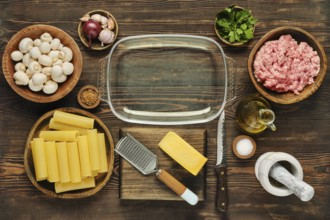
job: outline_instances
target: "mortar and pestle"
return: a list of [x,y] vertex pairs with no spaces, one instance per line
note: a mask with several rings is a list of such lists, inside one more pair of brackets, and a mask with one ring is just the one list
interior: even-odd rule
[[[260,182],[264,189],[271,194],[277,196],[282,197],[294,194],[303,201],[307,201],[311,200],[314,195],[314,188],[305,182],[303,180],[303,171],[301,165],[298,160],[291,155],[286,153],[280,152],[267,152],[260,156],[257,161],[255,165],[255,174],[257,178]],[[282,165],[288,164],[288,169]],[[269,178],[272,177],[272,179]]]

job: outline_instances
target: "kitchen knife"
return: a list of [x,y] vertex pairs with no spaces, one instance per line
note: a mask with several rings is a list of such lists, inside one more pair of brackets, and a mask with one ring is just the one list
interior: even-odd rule
[[225,112],[224,109],[219,118],[217,130],[217,160],[215,168],[215,170],[217,177],[216,199],[216,206],[220,211],[225,212],[227,211],[228,202],[227,201],[227,182],[226,178],[227,174],[226,165],[226,154],[225,141],[224,137],[225,137],[224,125],[225,119]]

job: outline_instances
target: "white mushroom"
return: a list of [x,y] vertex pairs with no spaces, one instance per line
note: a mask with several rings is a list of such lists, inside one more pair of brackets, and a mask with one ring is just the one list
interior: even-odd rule
[[54,38],[51,42],[51,49],[55,50],[59,49],[61,43],[59,39],[58,38]]
[[43,92],[47,94],[52,94],[56,92],[58,88],[58,83],[57,83],[53,81],[49,80],[44,84],[43,88]]
[[51,42],[53,38],[52,37],[49,33],[46,32],[44,33],[40,36],[40,38],[42,42],[46,42],[50,43]]
[[31,79],[34,73],[32,72],[28,69],[24,72],[28,75],[29,79]]
[[53,66],[51,69],[51,73],[52,77],[56,77],[54,78],[61,76],[59,75],[63,75],[63,70],[61,66],[57,65]]
[[62,82],[66,81],[67,77],[66,75],[62,74],[59,76],[55,76],[55,78],[52,74],[52,80],[58,83],[62,83]]
[[39,48],[41,52],[41,53],[46,54],[50,52],[51,50],[51,46],[49,42],[42,42],[39,46]]
[[33,45],[37,47],[40,46],[41,42],[42,41],[38,38],[33,41]]
[[23,53],[21,51],[15,50],[17,51],[13,51],[11,54],[11,59],[14,61],[19,61],[23,59]]
[[52,58],[46,55],[42,55],[38,58],[38,62],[42,65],[48,67],[52,66],[53,63]]
[[41,91],[43,89],[43,85],[35,85],[32,80],[32,78],[28,83],[30,90],[34,91],[35,92]]
[[49,75],[51,75],[51,71],[52,67],[43,67],[41,73],[42,73],[48,76]]
[[40,73],[42,70],[42,66],[36,61],[31,61],[28,67],[29,71],[32,71],[30,72],[34,74],[36,73]]
[[14,69],[15,67],[15,71],[24,71],[22,72],[26,71],[26,67],[22,62],[18,62],[17,64],[16,62]]
[[64,62],[62,65],[63,73],[66,75],[71,75],[73,73],[74,69],[74,67],[72,63],[70,62]]
[[41,55],[41,53],[38,47],[32,47],[29,52],[30,56],[34,59],[38,59]]
[[[64,55],[62,59],[64,61],[71,61],[73,57],[73,53],[71,49],[69,47],[65,47],[65,45],[61,50],[61,52],[64,52]],[[62,55],[61,53],[60,55]]]
[[19,50],[23,53],[27,53],[33,46],[33,40],[30,38],[24,38],[20,41],[19,46]]
[[60,51],[58,50],[51,50],[48,54],[48,56],[52,58],[54,61],[54,58],[58,58],[59,54]]
[[34,85],[43,85],[47,80],[47,76],[45,74],[41,73],[35,73],[32,77],[32,81]]
[[14,73],[15,84],[16,83],[18,85],[27,85],[29,82],[29,78],[27,74],[25,72],[21,71],[18,71]]
[[25,66],[28,67],[30,63],[33,59],[31,57],[29,53],[25,53],[27,54],[24,54],[22,61]]
[[62,60],[58,58],[54,58],[53,61],[53,66],[58,65],[62,65],[63,63],[63,61]]

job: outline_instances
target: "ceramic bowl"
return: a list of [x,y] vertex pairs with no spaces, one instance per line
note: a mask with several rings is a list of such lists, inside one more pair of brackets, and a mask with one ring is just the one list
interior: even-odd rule
[[[114,16],[110,13],[106,11],[102,10],[93,10],[88,12],[84,15],[84,16],[88,15],[91,16],[95,14],[99,14],[108,18],[112,18],[112,19],[114,22],[115,26],[113,30],[112,30],[115,34],[115,38],[114,42],[113,42],[109,44],[105,44],[102,46],[100,41],[97,39],[93,40],[92,43],[91,48],[89,49],[96,50],[104,50],[109,48],[112,46],[116,39],[118,35],[119,29],[118,24]],[[89,42],[88,38],[84,35],[83,30],[83,26],[84,22],[82,21],[80,21],[78,27],[78,34],[80,39],[84,46],[89,47]]]
[[[256,44],[250,53],[248,60],[248,71],[251,79],[254,85],[259,92],[266,98],[276,103],[283,104],[290,104],[298,102],[304,100],[310,96],[319,88],[322,83],[326,73],[327,65],[327,58],[324,50],[321,44],[317,41],[315,37],[306,31],[297,27],[293,27],[288,26],[284,27],[279,27],[272,30],[265,34]],[[253,64],[257,53],[264,44],[268,41],[275,40],[279,39],[281,35],[286,35],[290,34],[298,43],[305,42],[309,44],[318,54],[320,58],[320,69],[318,75],[314,79],[314,83],[308,85],[297,95],[292,92],[279,93],[279,92],[272,91],[263,86],[260,82],[258,82],[254,75],[254,71]]]
[[[64,31],[56,27],[48,25],[40,24],[26,27],[17,32],[10,40],[5,48],[4,53],[2,60],[2,65],[3,71],[5,78],[10,86],[17,94],[26,99],[34,102],[41,103],[48,103],[56,101],[62,98],[72,91],[79,79],[81,74],[83,65],[83,61],[81,53],[79,48],[76,43],[71,37],[71,36]],[[59,38],[61,42],[64,46],[68,47],[73,51],[73,56],[72,63],[74,67],[74,72],[69,76],[65,82],[59,84],[58,90],[55,93],[48,95],[42,92],[34,92],[29,89],[28,86],[22,86],[16,85],[15,81],[13,77],[15,71],[14,67],[16,62],[12,61],[11,57],[11,53],[16,50],[18,50],[18,45],[22,39],[28,37],[34,40],[41,37],[40,36],[47,31],[54,38]]]
[[95,182],[96,186],[93,188],[83,189],[71,191],[60,193],[56,193],[54,187],[54,183],[51,183],[46,180],[40,181],[36,181],[35,173],[31,147],[30,143],[33,138],[38,137],[40,131],[44,130],[48,130],[49,121],[53,116],[55,110],[46,113],[38,119],[38,120],[33,126],[28,136],[25,147],[24,154],[24,166],[28,177],[34,186],[39,190],[45,194],[49,196],[57,198],[70,199],[80,198],[92,196],[101,190],[106,184],[110,178],[112,174],[114,163],[114,142],[111,133],[107,127],[99,118],[92,114],[86,111],[80,109],[74,108],[61,108],[57,110],[84,116],[92,118],[95,120],[94,127],[100,132],[105,134],[105,139],[107,156],[108,164],[108,173],[99,173],[95,178]]

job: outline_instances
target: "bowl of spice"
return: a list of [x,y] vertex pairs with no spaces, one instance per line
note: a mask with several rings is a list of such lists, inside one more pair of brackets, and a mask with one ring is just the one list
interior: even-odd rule
[[247,159],[253,156],[256,150],[256,143],[252,137],[245,135],[238,135],[233,141],[232,147],[233,149],[234,154],[238,157],[242,159]]
[[81,106],[82,107],[86,109],[92,109],[98,106],[100,102],[99,91],[95,86],[90,85],[86,85],[79,90],[77,98],[78,100],[78,102]]

